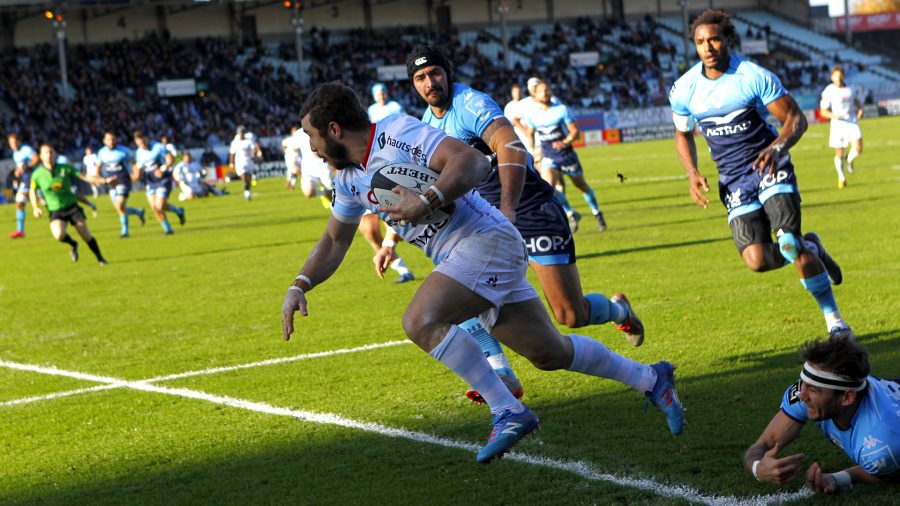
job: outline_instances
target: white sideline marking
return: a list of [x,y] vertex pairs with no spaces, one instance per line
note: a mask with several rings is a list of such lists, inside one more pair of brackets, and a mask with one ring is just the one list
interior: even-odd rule
[[106,384],[97,386],[78,389],[28,397],[0,402],[0,407],[22,404],[59,398],[79,394],[120,388],[125,385],[111,384]]
[[353,348],[349,348],[278,358],[231,366],[225,366],[156,377],[145,380],[143,382],[151,383],[195,376],[212,374],[255,367],[279,364],[310,359],[371,350],[412,343],[408,340],[401,340],[365,345]]
[[[264,403],[211,394],[191,389],[162,387],[145,381],[130,381],[49,367],[0,360],[0,366],[20,370],[105,383],[104,387],[111,388],[123,387],[141,391],[199,400],[260,413],[294,418],[306,422],[332,425],[398,438],[450,448],[476,452],[481,446],[473,444],[379,424],[348,419],[335,414],[314,412],[277,407]],[[588,480],[607,482],[619,486],[647,491],[668,498],[681,498],[692,502],[713,506],[753,506],[783,503],[807,497],[813,494],[804,488],[797,491],[744,498],[732,496],[710,496],[684,485],[672,485],[648,479],[625,477],[596,471],[591,465],[583,462],[552,459],[515,452],[507,455],[507,459],[532,465],[548,467],[572,473]]]

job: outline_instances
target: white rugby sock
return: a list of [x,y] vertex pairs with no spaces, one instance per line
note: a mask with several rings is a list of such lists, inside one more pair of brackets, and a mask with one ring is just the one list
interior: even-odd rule
[[847,160],[848,164],[852,164],[855,159],[859,156],[859,152],[854,147],[852,148],[851,148],[848,154]]
[[652,367],[633,361],[613,352],[600,342],[588,337],[575,334],[568,335],[573,343],[574,353],[573,361],[568,370],[594,376],[616,380],[642,392],[651,392],[656,383],[657,375]]
[[471,335],[456,325],[452,325],[450,330],[438,346],[428,353],[454,372],[480,394],[488,405],[492,413],[497,414],[505,410],[510,410],[514,413],[520,413],[525,409],[524,405],[517,399],[513,395],[495,372],[483,354],[479,345]]
[[834,160],[834,165],[837,172],[838,176],[841,181],[845,180],[845,176],[843,170],[843,158],[835,155]]
[[410,271],[402,258],[399,257],[390,263],[390,268],[397,272],[398,274],[403,275],[409,273]]

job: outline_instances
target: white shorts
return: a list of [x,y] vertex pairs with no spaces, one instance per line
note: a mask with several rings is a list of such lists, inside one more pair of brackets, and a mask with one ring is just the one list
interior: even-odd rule
[[332,171],[327,168],[322,169],[310,170],[301,170],[301,187],[305,190],[311,188],[315,188],[318,184],[329,190],[333,189],[333,181],[334,177]]
[[189,196],[195,195],[199,196],[203,196],[204,190],[202,186],[197,182],[188,183],[181,181],[179,185],[181,192]]
[[480,322],[489,331],[493,328],[500,310],[504,304],[522,302],[540,297],[535,289],[531,286],[526,277],[528,266],[527,254],[522,237],[514,226],[507,221],[480,232],[463,238],[434,270],[452,278],[494,305],[493,309],[479,315]]
[[300,168],[296,162],[298,158],[294,157],[285,157],[285,162],[286,166],[285,173],[286,179],[290,180]]
[[251,162],[248,162],[243,164],[235,164],[235,168],[237,176],[242,176],[246,173],[249,174],[253,174],[255,170],[255,164]]
[[829,141],[830,148],[844,148],[849,144],[862,138],[861,131],[857,123],[843,121],[831,122]]

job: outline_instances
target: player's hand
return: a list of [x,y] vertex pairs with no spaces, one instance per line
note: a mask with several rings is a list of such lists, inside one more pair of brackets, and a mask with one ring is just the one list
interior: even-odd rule
[[307,300],[303,291],[294,289],[288,289],[284,301],[282,311],[282,315],[283,337],[287,342],[295,329],[294,324],[294,313],[299,311],[302,316],[308,316]]
[[15,178],[20,178],[22,175],[24,171],[23,167],[19,166],[18,166],[14,169],[13,173]]
[[429,211],[424,202],[419,198],[419,194],[399,185],[392,188],[392,192],[401,196],[396,204],[391,206],[385,205],[379,205],[377,209],[380,212],[384,212],[388,213],[390,218],[401,222],[401,226],[408,224],[416,224],[418,219],[424,217]]
[[691,197],[695,204],[704,208],[708,208],[709,199],[706,195],[710,190],[707,180],[699,171],[694,170],[689,173],[689,181]]
[[781,157],[781,149],[773,145],[770,145],[760,153],[753,165],[753,169],[757,169],[758,174],[761,176],[765,174],[772,175],[777,167]]
[[376,273],[380,279],[384,279],[384,274],[389,267],[391,262],[394,257],[394,247],[383,246],[374,254],[373,260],[375,267]]
[[43,212],[43,211],[41,208],[37,207],[33,209],[33,213],[34,217],[39,218],[42,216]]
[[163,171],[159,169],[155,169],[153,173],[154,173],[154,177],[161,179],[163,176]]
[[766,452],[758,464],[756,477],[761,481],[777,484],[783,484],[792,481],[800,476],[800,464],[805,457],[802,453],[789,456],[782,458],[777,458],[777,454],[780,449],[780,444],[776,443],[770,450]]
[[813,462],[806,474],[806,484],[809,489],[816,493],[832,494],[839,491],[836,479],[831,474],[823,472],[822,468],[817,462]]
[[558,150],[562,150],[568,146],[563,142],[559,140],[555,141],[552,141],[551,145],[554,149]]

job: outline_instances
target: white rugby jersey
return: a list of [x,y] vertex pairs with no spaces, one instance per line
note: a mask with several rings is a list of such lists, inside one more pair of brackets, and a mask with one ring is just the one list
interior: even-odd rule
[[392,163],[400,162],[428,166],[432,155],[438,146],[447,136],[444,132],[427,125],[412,117],[403,114],[390,116],[372,125],[367,153],[361,163],[351,168],[339,170],[335,182],[334,202],[332,208],[333,215],[339,220],[346,223],[356,223],[367,209],[376,214],[399,234],[410,244],[421,248],[436,266],[448,255],[461,238],[484,230],[507,220],[504,216],[473,189],[455,200],[455,208],[447,220],[434,224],[401,226],[385,213],[376,211],[377,203],[371,191],[371,181],[374,174],[381,168]]
[[229,152],[234,155],[234,159],[235,165],[240,165],[242,166],[253,163],[253,158],[256,144],[254,140],[245,135],[243,139],[236,138],[232,141]]
[[839,118],[831,118],[831,122],[843,121],[853,123],[857,123],[857,108],[856,104],[857,96],[856,89],[848,85],[842,87],[838,87],[831,82],[823,91],[821,97],[820,107],[830,109],[830,111]]

